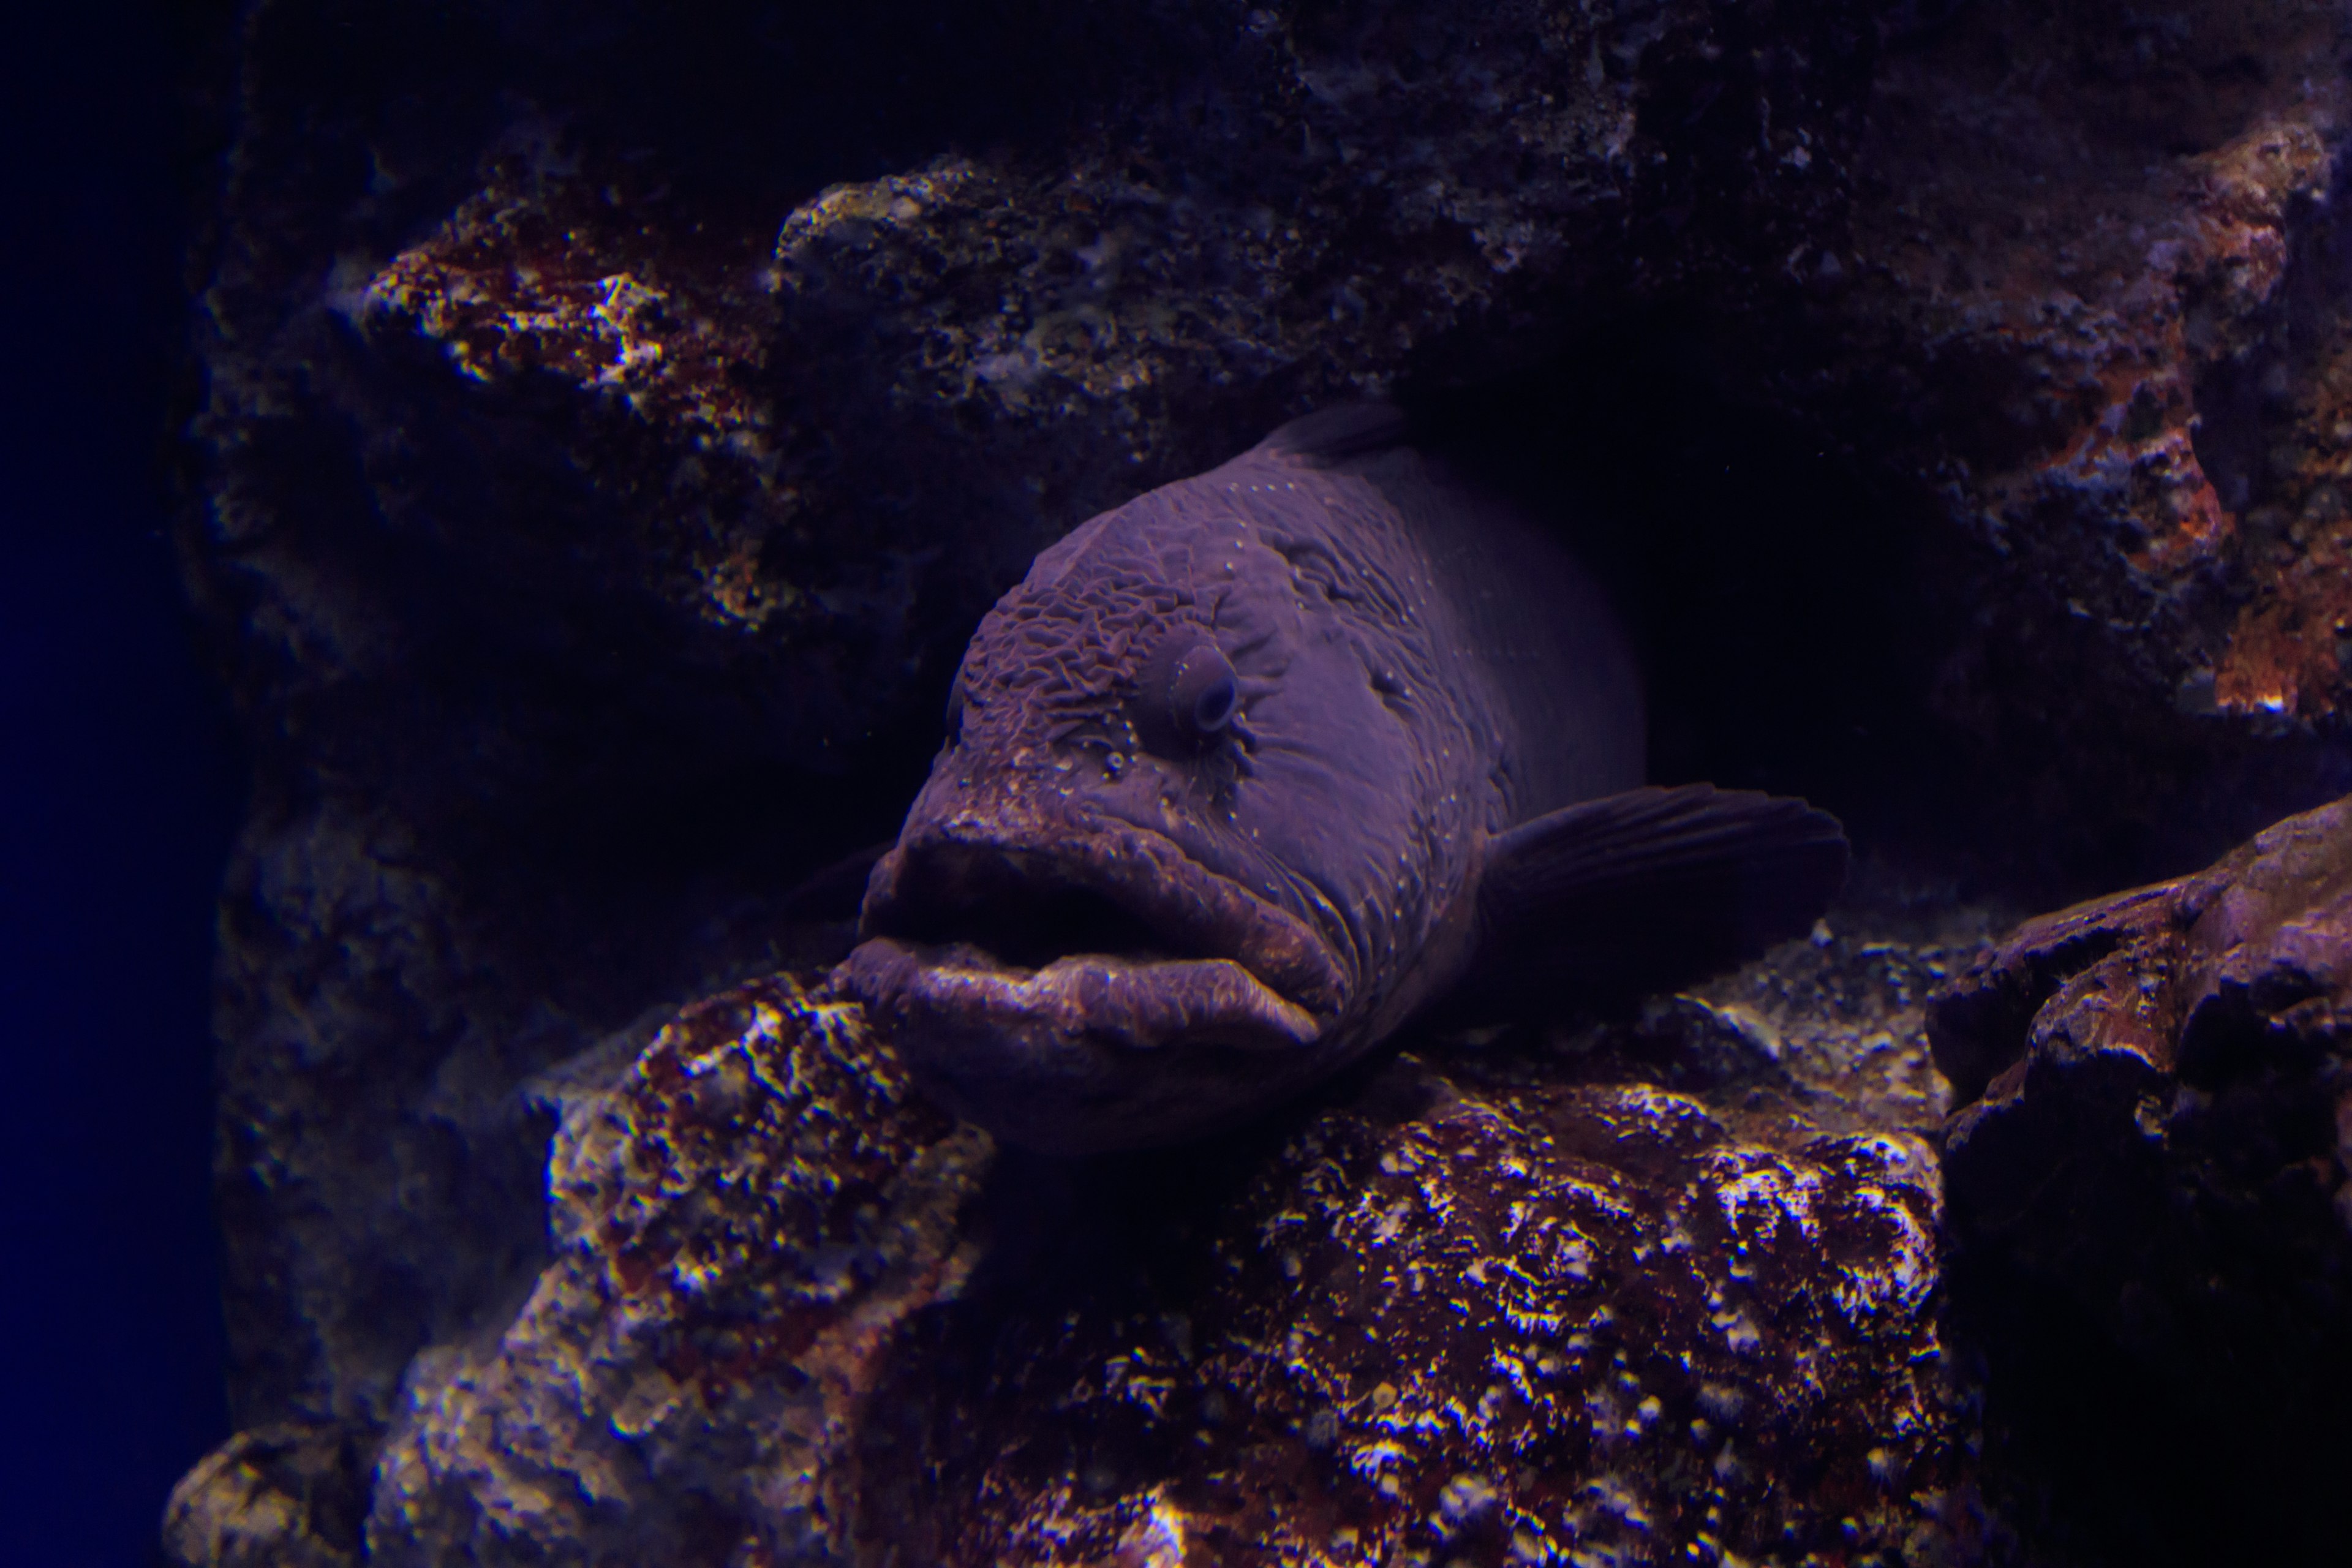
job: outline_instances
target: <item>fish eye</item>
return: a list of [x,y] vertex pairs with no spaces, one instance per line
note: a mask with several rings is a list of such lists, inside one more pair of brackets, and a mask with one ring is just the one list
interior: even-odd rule
[[1230,678],[1218,680],[1201,693],[1193,706],[1193,722],[1195,728],[1207,733],[1221,730],[1230,721],[1237,693]]
[[1209,638],[1187,628],[1162,641],[1137,671],[1130,717],[1144,749],[1160,756],[1175,758],[1201,754],[1234,729],[1239,716],[1241,695],[1238,677],[1226,655]]
[[1174,664],[1168,689],[1169,717],[1176,728],[1197,741],[1206,739],[1224,730],[1232,721],[1239,699],[1236,676],[1228,659],[1214,644],[1202,643],[1186,651]]

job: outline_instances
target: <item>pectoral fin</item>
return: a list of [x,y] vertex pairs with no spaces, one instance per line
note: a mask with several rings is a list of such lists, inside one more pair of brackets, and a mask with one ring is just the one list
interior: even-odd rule
[[1570,806],[1526,822],[1489,842],[1479,887],[1480,952],[1465,992],[1483,1005],[1573,1000],[1637,994],[1697,979],[1807,930],[1843,884],[1850,851],[1838,819],[1798,799],[1696,785],[1639,788]]

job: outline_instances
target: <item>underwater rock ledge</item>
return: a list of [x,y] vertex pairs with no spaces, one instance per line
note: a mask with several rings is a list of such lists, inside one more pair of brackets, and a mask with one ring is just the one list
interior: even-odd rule
[[[1801,1563],[1830,1552],[1932,1561],[1985,1528],[1971,1501],[1967,1394],[1939,1337],[1938,1169],[1926,1138],[1946,1104],[1925,1053],[1925,994],[1976,945],[1832,937],[1827,931],[1633,1019],[1511,1044],[1432,1040],[1259,1134],[1173,1153],[1078,1164],[997,1158],[987,1138],[924,1106],[854,1005],[785,977],[752,982],[685,1010],[640,1054],[594,1052],[540,1086],[562,1108],[547,1182],[558,1256],[503,1330],[420,1353],[359,1508],[371,1563],[971,1563],[1556,1562],[1597,1550],[1634,1560]],[[183,1485],[171,1538],[186,1563],[359,1560],[252,1485],[236,1444]]]

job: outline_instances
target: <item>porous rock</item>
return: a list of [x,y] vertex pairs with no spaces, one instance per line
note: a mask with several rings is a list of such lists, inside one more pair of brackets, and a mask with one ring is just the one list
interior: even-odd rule
[[1431,1040],[1268,1129],[1202,1150],[1078,1163],[995,1158],[986,1139],[907,1097],[903,1072],[853,1005],[782,979],[752,983],[687,1010],[630,1066],[624,1048],[594,1053],[539,1086],[562,1107],[548,1180],[558,1257],[501,1332],[420,1353],[373,1476],[369,1560],[408,1563],[1318,1563],[1685,1560],[1796,1563],[1843,1552],[1939,1562],[1978,1541],[1964,1394],[1938,1335],[1937,1163],[1921,1134],[1945,1110],[1920,1030],[1925,987],[1966,948],[1822,934],[1704,989],[1549,1038]]
[[1058,1312],[1033,1290],[1009,1321],[982,1298],[910,1352],[893,1390],[947,1387],[947,1399],[888,1398],[866,1474],[888,1504],[868,1510],[873,1561],[1310,1564],[1799,1560],[1853,1549],[1929,1561],[1971,1535],[1958,1415],[1935,1324],[1937,1188],[1933,1153],[1916,1135],[1823,1133],[1792,1118],[1766,1130],[1650,1082],[1467,1084],[1407,1058],[1353,1104],[1324,1110],[1286,1142],[1220,1213],[1124,1219],[1144,1232],[1086,1254],[1116,1259]]
[[494,1340],[429,1348],[407,1370],[404,1406],[377,1463],[367,1535],[372,1563],[580,1563],[825,1561],[854,1509],[852,1442],[898,1322],[958,1287],[972,1258],[959,1216],[992,1158],[989,1141],[911,1098],[904,1073],[846,1006],[780,979],[751,984],[686,1010],[633,1064],[590,1060],[546,1087],[564,1106],[549,1171],[550,1218],[558,1253],[515,1318]]

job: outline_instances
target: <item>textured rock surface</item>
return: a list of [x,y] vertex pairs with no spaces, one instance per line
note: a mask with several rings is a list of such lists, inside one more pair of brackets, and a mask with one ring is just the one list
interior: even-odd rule
[[[836,188],[679,253],[677,227],[588,150],[541,143],[491,160],[483,188],[370,279],[353,310],[369,343],[384,355],[425,344],[498,397],[530,384],[569,392],[590,433],[616,423],[637,437],[566,445],[601,490],[637,493],[626,526],[667,566],[658,586],[686,611],[809,653],[859,636],[881,657],[806,683],[805,741],[845,743],[906,683],[898,661],[954,652],[960,630],[1039,546],[1089,512],[1228,456],[1286,414],[1388,383],[1423,359],[1460,377],[1528,363],[1529,334],[1557,345],[1617,286],[1704,271],[1728,277],[1803,238],[1844,196],[1838,161],[1783,158],[1801,146],[1851,144],[1875,26],[1864,5],[1819,5],[1766,23],[1682,0],[1597,18],[1576,7],[1524,5],[1467,12],[1200,10],[1195,75],[1097,110],[1054,142],[942,157],[914,172]],[[1691,225],[1700,207],[1739,221]],[[908,616],[927,597],[945,616]]]
[[[2121,8],[1965,5],[1915,47],[1890,49],[1878,79],[1856,182],[1876,195],[1855,206],[1855,282],[1821,377],[1885,405],[1900,465],[1937,489],[1943,520],[1975,542],[1968,605],[1979,623],[1947,661],[1938,703],[2008,765],[2032,768],[2034,805],[2074,816],[2092,835],[2160,836],[2167,815],[2223,834],[2186,847],[2210,854],[2276,814],[2280,777],[2304,763],[2292,744],[2268,747],[2248,813],[2243,740],[2330,722],[2347,689],[2336,655],[2344,516],[2338,491],[2352,463],[2352,252],[2344,226],[2347,26],[2336,6]],[[1793,362],[1772,372],[1786,396],[1811,401],[1825,390]],[[1877,333],[1883,360],[1855,353]]]
[[[1828,935],[1629,1019],[1510,1042],[1434,1041],[1252,1138],[1142,1160],[998,1164],[986,1139],[907,1099],[902,1073],[850,1006],[782,980],[755,982],[687,1010],[632,1064],[624,1040],[539,1082],[562,1110],[548,1176],[557,1257],[502,1331],[421,1352],[370,1483],[368,1560],[424,1563],[1543,1563],[1612,1552],[1624,1560],[1783,1561],[1853,1552],[1932,1562],[1978,1542],[1966,1392],[1938,1333],[1937,1162],[1923,1137],[1947,1106],[1926,1054],[1922,998],[1976,943],[1838,940]],[[290,1485],[253,1455],[268,1436],[240,1437],[188,1480],[171,1539],[184,1563],[292,1560],[312,1542]],[[345,1473],[341,1551],[352,1551],[360,1509]]]
[[[1888,943],[1873,952],[1799,950],[1622,1028],[1587,1031],[1535,1049],[1406,1056],[1254,1158],[1242,1185],[1192,1157],[1127,1167],[1009,1284],[934,1318],[899,1366],[868,1440],[868,1560],[961,1563],[1354,1563],[1947,1560],[1979,1545],[1964,1398],[1937,1334],[1937,1160],[1919,1134],[1942,1103],[1921,1037],[1919,1003],[1935,954]],[[1887,1092],[1868,1110],[1841,1092],[1838,1079],[1874,1072]]]
[[558,1258],[494,1345],[434,1347],[409,1368],[404,1408],[377,1464],[368,1537],[371,1562],[542,1562],[550,1552],[591,1562],[825,1560],[855,1510],[854,1437],[898,1321],[959,1287],[973,1258],[960,1215],[993,1158],[987,1138],[911,1100],[899,1065],[874,1044],[855,1011],[779,980],[756,983],[688,1009],[625,1072],[593,1059],[549,1088],[565,1105],[548,1180]]
[[[2344,1450],[2335,1429],[2352,1382],[2352,800],[2283,821],[2204,872],[2028,921],[1937,1002],[1935,1053],[1953,1081],[1977,1099],[1954,1116],[1946,1142],[1951,1225],[1987,1285],[1995,1343],[2020,1363],[2084,1319],[2095,1341],[2121,1353],[2163,1443],[2224,1421],[2242,1436],[2189,1493],[2225,1515],[2215,1547],[2307,1547],[2338,1540],[2347,1514],[2329,1479]],[[2062,1400],[2069,1373],[2056,1371],[2050,1391]],[[2110,1420],[2135,1407],[2120,1397]]]
[[238,1434],[193,1468],[173,1489],[163,1521],[163,1545],[173,1562],[224,1568],[346,1568],[360,1562],[368,1485],[368,1456],[359,1436],[346,1429],[281,1424]]
[[[1646,310],[1688,318],[1711,374],[1849,460],[1968,574],[1937,698],[1946,718],[1992,741],[2000,782],[2105,813],[2106,834],[2150,833],[2184,790],[2215,817],[2230,796],[2196,788],[2193,764],[2336,711],[2344,482],[2352,457],[2352,249],[2340,227],[2347,24],[2326,0],[2254,7],[2189,5],[2151,20],[2120,9],[1969,5],[1937,16],[1869,7],[1513,6],[1479,14],[1303,9],[1204,13],[1227,47],[1182,88],[1120,105],[1052,145],[947,157],[903,175],[833,189],[784,217],[769,267],[684,256],[595,158],[543,146],[491,160],[485,188],[374,276],[354,311],[381,353],[419,341],[492,388],[552,380],[663,443],[651,486],[645,440],[568,443],[600,490],[635,497],[627,523],[665,563],[664,590],[693,613],[806,648],[837,641],[845,600],[877,657],[937,661],[978,600],[1071,519],[1223,456],[1284,414],[1366,388],[1426,393],[1514,371],[1575,384],[1591,373],[1576,345],[1597,323]],[[902,677],[826,655],[829,673],[885,701]],[[833,746],[869,713],[798,716]],[[2127,772],[2101,762],[2122,742],[2139,759]]]

